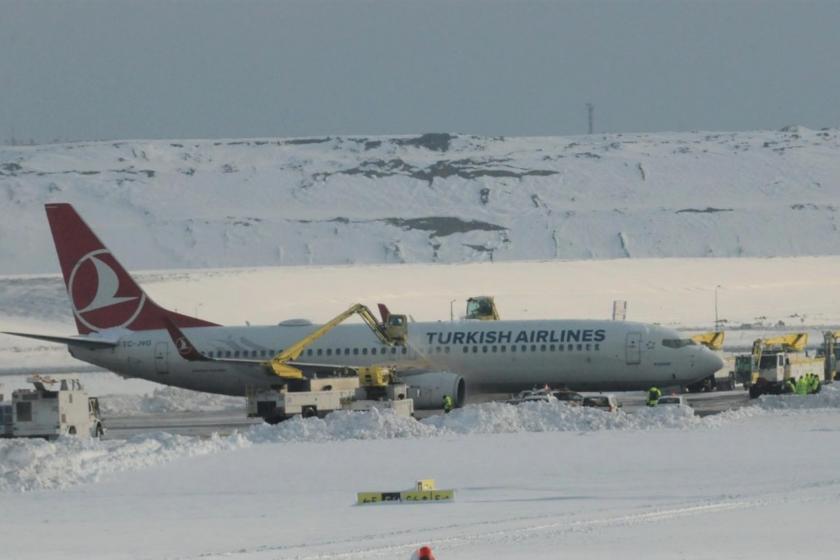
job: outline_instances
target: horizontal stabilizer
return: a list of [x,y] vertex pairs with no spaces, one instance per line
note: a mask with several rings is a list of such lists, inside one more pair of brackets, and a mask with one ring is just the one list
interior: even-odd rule
[[83,336],[85,335],[75,336],[64,336],[48,335],[3,331],[2,334],[5,334],[29,338],[73,346],[81,346],[91,348],[104,348],[117,346],[118,340],[109,340],[97,337]]

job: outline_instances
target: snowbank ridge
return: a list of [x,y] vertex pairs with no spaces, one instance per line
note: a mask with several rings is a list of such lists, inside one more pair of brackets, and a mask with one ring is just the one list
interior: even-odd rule
[[252,445],[267,444],[308,444],[347,440],[447,437],[462,435],[533,432],[585,432],[609,430],[717,429],[730,423],[763,414],[786,414],[840,407],[840,388],[827,385],[819,395],[807,397],[787,396],[760,398],[755,405],[717,415],[702,418],[696,417],[690,408],[664,407],[640,410],[633,413],[608,413],[596,409],[571,407],[561,403],[527,403],[517,406],[500,403],[487,403],[458,409],[449,414],[430,417],[421,421],[396,416],[389,411],[337,412],[323,418],[296,418],[275,426],[263,424],[230,436],[201,439],[161,433],[127,440],[103,441],[63,438],[53,442],[37,440],[0,440],[0,493],[62,488],[96,481],[115,472],[145,468],[188,457],[235,450]]

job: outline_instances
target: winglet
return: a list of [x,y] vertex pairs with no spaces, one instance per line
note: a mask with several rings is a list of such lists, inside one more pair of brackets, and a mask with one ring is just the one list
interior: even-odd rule
[[200,353],[186,336],[169,317],[163,315],[162,320],[180,356],[188,361],[211,361],[213,360]]

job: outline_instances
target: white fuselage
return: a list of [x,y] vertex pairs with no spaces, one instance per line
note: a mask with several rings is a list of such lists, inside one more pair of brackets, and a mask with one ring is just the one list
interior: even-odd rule
[[[299,358],[299,362],[355,366],[376,364],[393,365],[409,371],[447,371],[463,376],[469,393],[513,391],[544,384],[582,390],[620,390],[645,389],[652,385],[684,385],[708,376],[721,367],[721,359],[702,346],[690,345],[677,348],[663,345],[663,340],[679,340],[679,334],[671,329],[634,322],[588,320],[541,320],[533,321],[469,321],[409,323],[409,343],[404,347],[383,345],[363,324],[340,325],[309,346]],[[71,346],[73,356],[123,375],[205,392],[243,396],[248,388],[258,389],[278,385],[278,378],[260,368],[220,362],[191,362],[182,358],[165,330],[126,331],[115,348],[93,349]],[[208,327],[185,329],[185,333],[201,353],[216,358],[268,360],[275,353],[313,332],[315,325],[283,325],[257,327]]]

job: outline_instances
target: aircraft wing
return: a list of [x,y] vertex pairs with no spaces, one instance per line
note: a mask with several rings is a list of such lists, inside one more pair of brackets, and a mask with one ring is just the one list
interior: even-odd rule
[[29,338],[62,344],[80,346],[92,348],[99,348],[114,347],[118,345],[118,340],[112,339],[108,339],[83,335],[71,336],[62,336],[2,331],[2,334],[5,334]]
[[82,374],[95,373],[105,373],[110,371],[97,366],[82,365],[78,366],[52,366],[40,367],[28,366],[20,367],[0,368],[0,377],[14,377],[27,376],[35,374],[46,375]]

